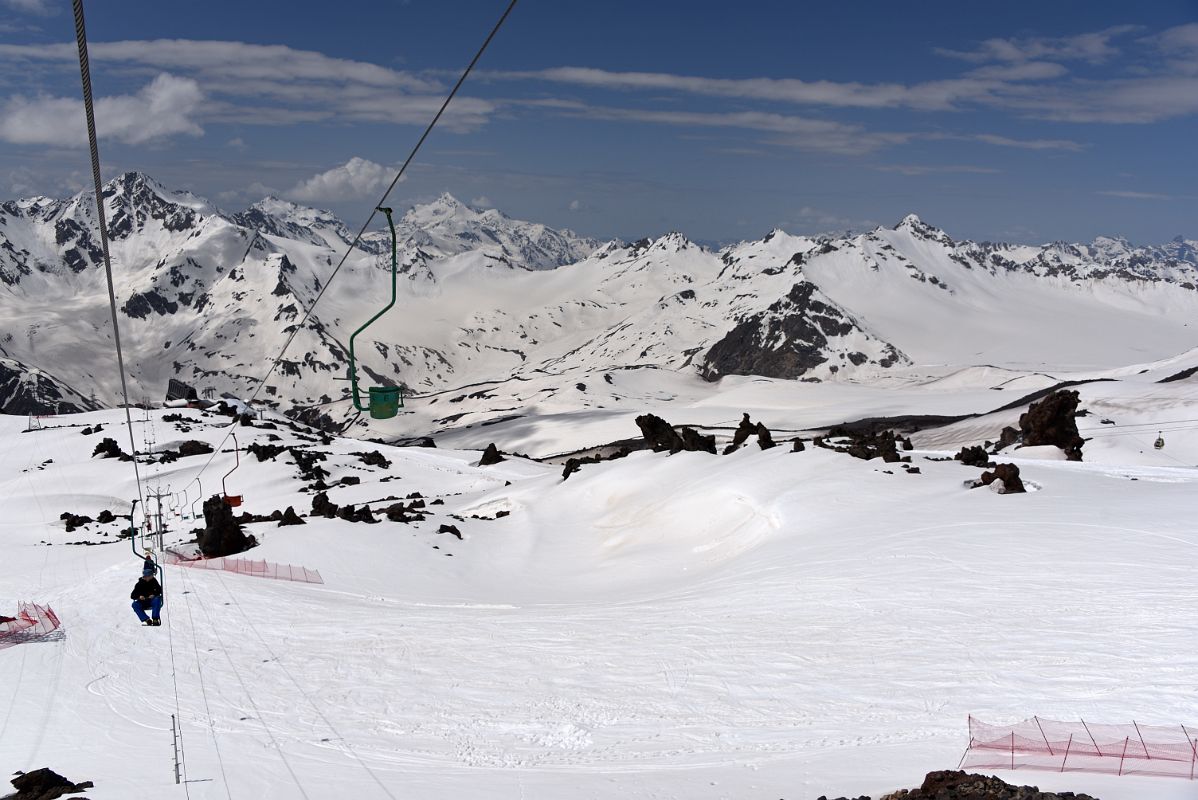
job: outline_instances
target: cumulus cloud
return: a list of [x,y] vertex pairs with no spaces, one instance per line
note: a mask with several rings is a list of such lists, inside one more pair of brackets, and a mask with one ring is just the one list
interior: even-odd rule
[[[97,136],[132,144],[137,144],[179,135],[199,136],[204,132],[195,119],[204,96],[195,81],[163,73],[135,94],[104,97],[95,101]],[[87,144],[83,101],[67,98],[43,97],[29,98],[17,95],[9,99],[0,114],[0,139],[13,144],[81,146]]]
[[581,202],[577,199],[573,199],[568,205],[568,209],[573,212],[581,210],[582,206]]
[[353,157],[343,165],[327,170],[299,183],[286,194],[290,198],[305,202],[326,202],[353,199],[380,193],[388,186],[395,174],[395,169],[358,157]]
[[468,205],[475,207],[492,207],[492,200],[488,197],[484,195],[479,196],[471,199]]

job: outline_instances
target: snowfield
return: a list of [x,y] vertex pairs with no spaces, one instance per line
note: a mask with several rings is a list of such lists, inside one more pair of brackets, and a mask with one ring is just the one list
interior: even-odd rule
[[[1172,725],[1198,723],[1198,528],[1198,381],[1155,382],[1195,363],[1192,354],[1081,385],[1086,462],[1062,462],[1040,447],[1011,453],[1031,491],[1016,496],[962,488],[979,470],[940,458],[992,438],[1021,413],[1001,406],[1067,375],[979,368],[897,373],[885,381],[807,384],[736,377],[711,385],[644,371],[618,373],[629,408],[568,412],[455,431],[438,449],[396,448],[340,438],[326,447],[297,431],[237,428],[241,448],[270,438],[328,452],[329,485],[351,475],[362,482],[329,490],[333,503],[359,503],[419,493],[430,503],[426,522],[363,524],[315,518],[302,527],[251,526],[261,543],[249,556],[320,570],[323,586],[167,566],[164,626],[141,628],[126,599],[141,567],[114,522],[65,533],[59,514],[125,513],[136,492],[130,464],[89,457],[105,435],[130,449],[121,411],[45,419],[46,430],[25,432],[26,419],[0,416],[0,613],[22,599],[51,605],[63,621],[62,635],[0,651],[0,769],[51,767],[74,781],[95,780],[92,798],[787,798],[872,794],[917,786],[929,770],[955,768],[967,744],[966,715],[1002,724],[1031,716]],[[560,465],[517,458],[477,467],[482,444],[544,456],[638,435],[632,418],[645,410],[728,434],[745,410],[772,427],[781,446],[762,452],[753,441],[732,455],[634,453],[624,459],[589,465],[563,482]],[[905,414],[982,415],[913,435],[917,473],[820,449],[791,453],[787,434],[866,416]],[[1193,798],[1196,784],[1186,780],[1021,771],[999,773],[1006,781],[1124,800]],[[312,506],[289,454],[261,464],[246,452],[227,484],[253,513]],[[134,421],[137,439],[222,441],[228,418],[181,412],[198,422],[182,433],[156,410]],[[146,484],[199,497],[193,480],[207,455],[141,467]],[[187,783],[174,785],[170,715],[180,719]],[[201,478],[209,496],[234,462],[229,441]],[[365,466],[352,453],[377,449],[393,462],[389,469]],[[1165,450],[1152,449],[1160,420],[1172,420]],[[182,541],[193,522],[174,519],[171,537]],[[457,525],[463,537],[435,533],[443,522]]]

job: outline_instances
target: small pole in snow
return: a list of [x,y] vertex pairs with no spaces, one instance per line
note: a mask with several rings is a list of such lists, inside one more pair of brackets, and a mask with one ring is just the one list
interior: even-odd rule
[[1191,763],[1191,768],[1190,779],[1193,780],[1195,771],[1195,765],[1198,764],[1198,738],[1192,739],[1183,723],[1181,727],[1188,743],[1190,745],[1193,755]]
[[1151,756],[1149,752],[1141,732],[1139,728],[1137,723],[1133,720],[1133,725],[1135,728],[1140,739],[1142,745],[1144,749],[1146,758],[1151,761]]
[[1040,731],[1048,749],[1050,755],[1055,755],[1047,738],[1044,732],[1041,724],[1037,716],[1033,716]]
[[1126,752],[1130,737],[1125,737],[1125,742],[1123,750],[1121,757],[1119,769],[1118,774],[1120,777],[1122,774],[1123,764]]
[[176,716],[172,713],[171,717],[172,723],[172,732],[174,759],[174,764],[175,782],[178,786],[180,782],[180,767],[179,758],[178,737]]
[[1101,758],[1104,755],[1098,745],[1083,719],[1081,721],[1088,735],[1089,735],[1097,753]]
[[1015,735],[1012,730],[1011,737],[1011,769],[1014,770],[1015,768],[1014,757],[1015,759]]
[[1060,770],[1063,773],[1070,749],[1071,748],[1072,734],[1070,734],[1065,753]]

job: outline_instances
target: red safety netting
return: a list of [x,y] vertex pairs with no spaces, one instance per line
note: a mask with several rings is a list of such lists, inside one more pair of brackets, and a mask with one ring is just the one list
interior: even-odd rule
[[318,571],[299,566],[238,558],[227,557],[208,559],[201,556],[168,549],[165,554],[166,564],[198,569],[220,570],[258,577],[308,583],[323,584],[323,580]]
[[11,621],[0,623],[0,649],[2,649],[43,637],[60,628],[60,621],[51,608],[33,603],[19,602],[17,617]]
[[1122,725],[1056,721],[1035,717],[1011,725],[999,726],[987,724],[969,716],[970,742],[960,767],[991,769],[1045,769],[1062,772],[1078,771],[1122,775],[1130,774],[1178,777],[1194,779],[1198,770],[1198,728],[1181,724],[1174,726],[1145,725],[1134,722]]

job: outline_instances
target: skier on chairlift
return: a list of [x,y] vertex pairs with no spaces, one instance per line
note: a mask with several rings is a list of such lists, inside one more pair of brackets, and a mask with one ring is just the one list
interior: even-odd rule
[[[157,626],[161,624],[160,613],[163,601],[163,591],[161,585],[154,576],[155,572],[153,567],[143,568],[142,576],[135,585],[131,593],[132,608],[145,626]],[[146,614],[147,610],[151,612],[150,618]]]

